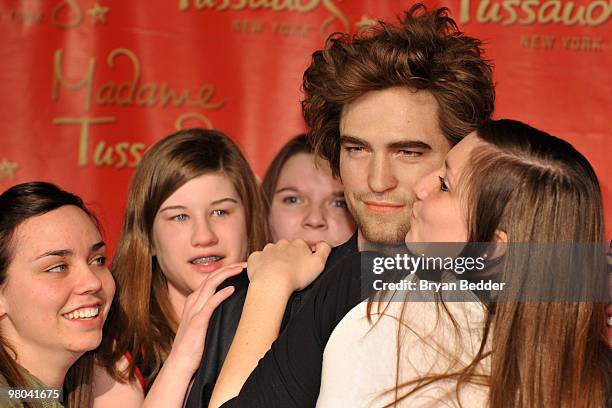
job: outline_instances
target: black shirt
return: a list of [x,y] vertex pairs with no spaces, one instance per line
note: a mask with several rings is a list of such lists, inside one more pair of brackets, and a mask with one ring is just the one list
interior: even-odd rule
[[[235,286],[235,292],[218,307],[213,314],[209,323],[206,339],[204,354],[200,367],[196,373],[185,404],[189,408],[207,407],[211,397],[213,389],[234,336],[240,319],[248,287],[248,279],[246,271],[238,275],[227,280],[219,286],[218,290],[228,286]],[[301,291],[293,293],[286,308],[281,326],[281,336],[289,323],[305,303],[316,285],[336,265],[343,259],[358,252],[357,245],[357,234],[354,234],[347,242],[333,249],[326,263],[326,267],[319,277],[308,287]],[[320,378],[320,368],[318,374]]]
[[290,320],[287,326],[247,379],[238,396],[223,404],[222,408],[247,407],[280,407],[284,408],[295,407],[315,407],[320,388],[323,353],[332,331],[350,310],[367,297],[362,290],[362,274],[371,271],[371,253],[352,253],[344,258],[341,263],[337,263],[324,275],[319,278],[300,310]]

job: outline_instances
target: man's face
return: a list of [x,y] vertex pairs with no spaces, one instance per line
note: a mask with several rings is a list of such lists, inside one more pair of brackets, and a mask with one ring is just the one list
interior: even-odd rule
[[364,240],[373,243],[401,243],[410,228],[411,209],[414,198],[413,188],[423,176],[440,167],[450,146],[438,125],[438,103],[429,91],[416,92],[406,87],[395,87],[379,91],[368,92],[343,108],[340,124],[341,145],[340,162],[340,173],[344,186],[348,208],[356,220],[359,230],[359,246],[363,246]]

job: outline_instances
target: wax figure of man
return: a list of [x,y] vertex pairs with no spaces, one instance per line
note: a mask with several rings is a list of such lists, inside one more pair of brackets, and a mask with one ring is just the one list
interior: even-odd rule
[[[358,224],[358,231],[349,241],[333,250],[321,275],[310,287],[293,295],[287,306],[280,336],[247,381],[240,395],[223,406],[314,406],[318,393],[323,349],[331,331],[340,319],[361,300],[358,283],[338,284],[333,313],[324,313],[328,321],[323,324],[312,319],[320,314],[303,311],[319,282],[341,266],[355,268],[357,276],[360,262],[358,252],[370,242],[380,244],[401,243],[409,229],[414,185],[424,175],[439,167],[452,146],[490,117],[494,107],[494,90],[491,67],[482,55],[481,42],[460,32],[445,9],[427,11],[424,5],[414,5],[398,25],[384,23],[353,38],[348,35],[332,35],[323,50],[315,52],[311,63],[304,75],[305,98],[302,104],[304,117],[310,129],[309,136],[316,152],[329,161],[333,172],[343,181],[348,208]],[[206,407],[221,365],[235,331],[244,288],[238,288],[235,294],[217,309],[210,324],[204,357],[187,403],[189,407]],[[313,335],[309,325],[316,325],[317,336]],[[307,380],[295,377],[301,371]]]

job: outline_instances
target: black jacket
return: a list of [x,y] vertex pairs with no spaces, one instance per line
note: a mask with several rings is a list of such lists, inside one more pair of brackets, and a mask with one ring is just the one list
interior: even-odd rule
[[[213,389],[234,336],[239,322],[248,287],[248,278],[246,271],[225,281],[218,290],[231,285],[235,287],[235,292],[217,308],[211,317],[206,338],[206,344],[203,358],[200,367],[195,375],[185,406],[189,408],[206,408],[211,398]],[[317,279],[309,286],[303,290],[292,294],[286,308],[281,326],[281,332],[305,302],[317,282],[342,259],[358,252],[356,233],[347,242],[333,249],[326,263],[325,269]]]

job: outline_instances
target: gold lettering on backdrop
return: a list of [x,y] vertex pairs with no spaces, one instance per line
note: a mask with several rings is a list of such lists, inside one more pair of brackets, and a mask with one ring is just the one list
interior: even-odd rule
[[503,3],[503,7],[506,12],[507,12],[509,16],[502,24],[506,25],[510,25],[515,23],[517,21],[518,17],[518,16],[514,8],[520,4],[520,0],[509,0],[511,1],[506,1]]
[[105,142],[101,141],[96,147],[94,151],[93,161],[95,166],[101,166],[103,165],[112,166],[114,162],[112,155],[114,154],[112,148],[105,148]]
[[123,48],[119,48],[110,52],[107,58],[107,64],[110,68],[114,67],[115,58],[119,55],[124,55],[130,60],[133,70],[133,77],[132,81],[127,81],[122,83],[117,86],[114,82],[107,82],[101,85],[96,96],[96,102],[101,105],[115,104],[120,105],[126,105],[133,104],[137,84],[140,78],[141,72],[140,62],[136,56],[132,51]]
[[86,117],[63,117],[59,118],[55,118],[52,123],[55,125],[80,125],[79,151],[78,158],[78,165],[83,167],[88,164],[88,158],[90,135],[90,125],[94,124],[106,124],[115,122],[115,117],[98,117],[94,118]]
[[112,50],[107,59],[108,67],[114,67],[115,59],[120,56],[126,56],[131,63],[132,69],[132,80],[116,84],[110,80],[99,87],[96,93],[96,102],[101,105],[127,105],[150,106],[158,105],[164,107],[171,104],[177,107],[184,105],[201,108],[207,110],[218,109],[224,105],[225,99],[213,101],[215,87],[210,84],[203,84],[192,97],[190,89],[175,90],[165,82],[159,83],[149,83],[139,86],[141,75],[141,65],[137,55],[130,50],[123,48]]
[[[345,31],[349,31],[350,27],[350,23],[348,19],[335,3],[336,0],[221,0],[217,1],[213,0],[178,0],[178,7],[179,11],[188,11],[192,5],[195,10],[209,9],[216,11],[223,11],[227,10],[242,11],[247,9],[254,10],[261,10],[266,9],[275,12],[289,11],[304,14],[312,11],[321,6],[331,14],[324,21],[319,30],[322,36],[326,36],[326,34],[332,24],[337,21],[342,25]],[[234,31],[247,32],[243,26],[233,26],[232,27]]]
[[[59,28],[67,29],[77,27],[83,20],[83,14],[82,10],[76,1],[77,0],[63,0],[54,7],[52,14],[52,20],[53,24]],[[64,13],[71,14],[71,19],[68,21],[62,21],[60,16]]]
[[[217,11],[222,11],[228,9],[235,10],[254,9],[252,10],[263,9],[270,9],[274,11],[289,11],[302,13],[306,13],[315,9],[322,0],[309,0],[305,2],[302,0],[217,0],[193,0],[193,6],[197,9],[213,9]],[[183,11],[189,9],[190,5],[190,0],[179,0],[179,10]]]
[[[94,146],[92,161],[94,166],[112,166],[116,168],[135,167],[142,158],[145,147],[144,143],[139,143],[120,142],[114,145],[108,144],[104,141],[100,141]],[[78,152],[78,165],[84,167],[88,165],[90,160],[90,129],[92,125],[116,123],[116,117],[62,117],[53,119],[53,125],[80,125],[80,131]]]
[[538,12],[538,21],[543,24],[554,23],[559,23],[561,20],[560,12],[561,8],[561,4],[560,0],[554,0],[545,2]]
[[523,48],[542,49],[552,49],[555,43],[555,39],[553,36],[537,35],[522,35],[520,38],[520,43]]
[[275,22],[272,26],[272,32],[275,34],[285,36],[300,36],[307,37],[310,33],[310,27],[307,25],[294,24],[286,23],[279,23]]
[[70,90],[78,90],[79,88],[86,87],[85,112],[89,112],[91,108],[91,104],[93,88],[93,79],[96,63],[95,58],[90,58],[88,64],[85,77],[81,80],[74,83],[68,82],[64,77],[62,73],[62,64],[63,50],[57,49],[54,55],[54,57],[52,91],[52,100],[56,102],[59,98],[59,89],[60,85],[65,87]]
[[554,36],[546,35],[520,35],[520,42],[522,48],[535,49],[549,50],[554,48],[558,44],[562,44],[563,49],[571,51],[601,52],[603,47],[601,38],[597,37],[578,36],[566,37],[561,37],[560,43]]
[[[61,88],[71,91],[85,90],[84,116],[57,117],[53,121],[53,125],[80,125],[78,149],[78,165],[83,167],[92,164],[96,166],[112,166],[116,168],[135,167],[141,159],[146,146],[142,143],[132,143],[124,141],[113,143],[98,141],[94,146],[91,140],[91,127],[100,124],[116,123],[116,117],[91,117],[86,114],[91,111],[93,102],[101,106],[115,105],[120,106],[141,106],[145,107],[158,106],[162,108],[170,106],[178,107],[185,106],[207,110],[218,109],[224,105],[225,99],[215,99],[215,86],[205,83],[196,89],[182,88],[174,88],[165,82],[141,84],[142,65],[136,53],[126,48],[116,48],[107,55],[106,62],[109,68],[114,68],[124,59],[131,70],[131,78],[123,81],[107,81],[98,86],[94,86],[94,78],[98,64],[96,58],[89,58],[83,76],[69,78],[63,66],[63,49],[57,49],[54,55],[52,91],[51,96],[53,101],[59,101]],[[213,128],[211,121],[203,113],[191,112],[178,117],[175,124],[178,128],[183,126],[186,121],[193,120],[202,127]]]
[[501,20],[501,16],[499,14],[499,4],[494,4],[490,6],[489,0],[485,0],[480,2],[477,11],[477,20],[482,23],[493,22],[498,22]]
[[594,37],[596,38],[586,37],[562,37],[563,48],[567,50],[577,51],[581,51],[602,52],[602,43],[600,38]]
[[[140,88],[139,84],[141,76],[141,64],[136,54],[129,49],[117,48],[109,53],[107,63],[109,67],[114,68],[116,58],[123,56],[130,61],[132,68],[132,79],[118,84],[112,81],[105,82],[95,90],[95,102],[100,105],[113,105],[126,106],[130,105],[147,106],[157,105],[164,107],[171,104],[177,107],[184,105],[208,110],[217,109],[224,105],[225,99],[214,101],[215,87],[211,84],[203,84],[198,90],[193,92],[186,88],[178,90],[174,89],[165,82],[159,83],[146,83]],[[95,58],[90,58],[85,76],[81,79],[76,81],[69,81],[65,78],[62,68],[63,51],[59,49],[55,51],[52,90],[52,100],[57,101],[59,97],[60,86],[72,91],[76,91],[82,88],[86,88],[85,112],[90,112],[94,93],[93,79],[97,62]]]
[[[505,25],[518,24],[525,25],[536,24],[560,24],[568,26],[577,25],[598,26],[607,22],[612,14],[612,0],[599,0],[591,1],[587,4],[577,4],[573,1],[549,0],[544,1],[536,0],[504,0],[500,2],[493,2],[489,0],[478,0],[476,8],[476,21],[480,23],[497,23]],[[470,22],[472,17],[471,12],[472,0],[460,0],[460,22],[466,24]]]
[[100,167],[103,166],[112,166],[119,169],[127,167],[136,167],[142,158],[146,146],[142,143],[135,143],[131,144],[127,142],[120,142],[114,145],[107,145],[103,140],[96,145],[94,150],[93,161],[94,166]]
[[232,26],[232,31],[236,32],[247,33],[262,33],[264,30],[264,23],[258,20],[233,20],[231,24]]
[[150,106],[155,105],[156,101],[155,99],[155,95],[157,91],[157,84],[151,83],[146,83],[139,89],[136,95],[136,104],[143,106]]
[[536,21],[536,12],[529,6],[537,6],[540,0],[524,0],[521,5],[521,10],[525,11],[526,17],[518,21],[519,24],[527,25],[532,24]]
[[199,113],[186,113],[178,117],[175,122],[175,126],[176,130],[180,130],[186,127],[184,122],[194,120],[198,123],[190,127],[196,126],[198,127],[205,127],[208,129],[213,129],[213,125],[207,117]]

